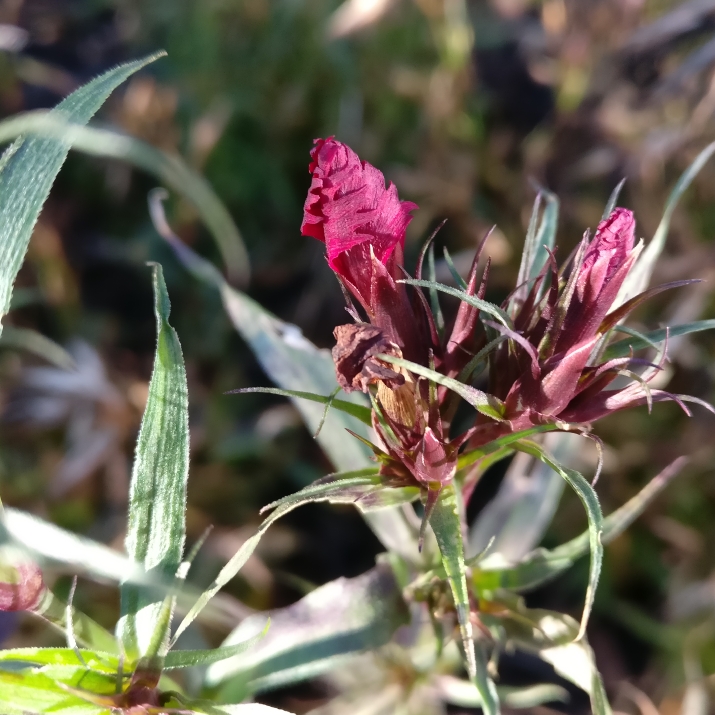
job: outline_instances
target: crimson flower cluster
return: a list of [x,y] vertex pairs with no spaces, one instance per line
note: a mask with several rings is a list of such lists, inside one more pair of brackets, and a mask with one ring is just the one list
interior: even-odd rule
[[[644,362],[631,356],[606,360],[600,358],[609,332],[646,298],[661,290],[687,281],[651,289],[614,308],[614,301],[643,247],[635,242],[635,221],[631,211],[618,207],[599,225],[592,239],[587,233],[567,263],[560,268],[551,253],[538,277],[517,287],[501,308],[499,322],[478,306],[484,298],[490,263],[480,272],[478,268],[483,242],[476,254],[463,293],[478,300],[461,302],[450,328],[440,332],[428,301],[420,288],[409,285],[410,277],[403,266],[404,238],[416,204],[399,200],[394,184],[386,184],[381,172],[357,156],[347,145],[330,138],[315,140],[310,167],[312,181],[304,209],[302,233],[325,242],[328,262],[343,286],[353,323],[336,327],[333,355],[339,385],[346,391],[360,390],[373,395],[373,426],[379,438],[383,475],[415,480],[432,495],[455,477],[459,450],[475,450],[500,437],[538,426],[587,430],[594,421],[613,412],[652,401],[675,400],[684,407],[678,396],[648,387],[647,380],[657,372],[657,365],[624,387],[607,390],[615,378]],[[484,395],[490,410],[476,411],[474,423],[460,435],[449,434],[454,412],[453,392],[389,360],[391,355],[468,384],[472,381],[472,358],[481,352],[488,358],[488,387]],[[422,259],[414,277],[422,280]]]

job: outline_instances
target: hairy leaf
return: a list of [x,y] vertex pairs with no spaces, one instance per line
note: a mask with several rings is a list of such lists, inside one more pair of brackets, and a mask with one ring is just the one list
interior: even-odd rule
[[470,601],[466,578],[466,571],[460,514],[454,485],[450,484],[444,487],[430,516],[430,522],[438,544],[444,569],[451,589],[457,614],[468,673],[470,678],[477,688],[482,698],[485,715],[496,715],[499,711],[499,703],[494,684],[489,677],[486,666],[486,659],[475,647],[473,629],[470,614]]
[[[0,334],[2,330],[2,320],[9,309],[13,284],[24,259],[34,226],[53,183],[69,151],[69,144],[60,139],[34,138],[19,138],[3,155],[0,161]],[[102,105],[112,91],[138,70],[165,54],[159,53],[143,59],[118,66],[76,90],[52,110],[54,115],[81,125],[89,121]]]
[[[178,337],[168,322],[170,305],[161,267],[154,263],[153,270],[155,311],[158,337],[154,368],[149,387],[149,393],[138,439],[129,495],[129,517],[126,544],[128,554],[148,571],[156,570],[167,577],[174,577],[181,563],[185,536],[186,492],[189,464],[188,392],[183,358]],[[152,641],[162,613],[163,594],[157,594],[129,583],[122,586],[122,619],[117,629],[128,652],[138,652],[143,655],[157,655],[147,651],[157,649],[164,655],[168,636],[168,621],[164,627],[166,632],[159,634],[159,644]]]
[[194,205],[216,242],[226,266],[229,277],[240,285],[247,283],[249,274],[248,256],[240,234],[230,214],[207,181],[178,156],[171,154],[138,139],[109,130],[83,126],[73,115],[61,114],[54,112],[37,111],[19,114],[0,123],[0,143],[13,139],[19,135],[33,135],[39,137],[36,141],[60,141],[66,150],[70,148],[91,155],[124,161],[151,174]]
[[543,448],[532,442],[525,441],[515,445],[519,449],[535,456],[555,470],[575,492],[581,501],[586,511],[589,524],[588,534],[591,559],[588,584],[579,637],[584,635],[594,600],[600,574],[603,556],[603,545],[601,539],[603,528],[603,518],[598,498],[593,488],[583,476],[575,470],[564,467],[550,457]]

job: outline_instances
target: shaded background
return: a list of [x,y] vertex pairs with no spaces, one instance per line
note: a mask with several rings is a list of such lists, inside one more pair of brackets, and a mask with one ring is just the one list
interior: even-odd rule
[[[100,120],[185,158],[206,176],[236,219],[252,257],[250,295],[322,346],[331,347],[333,326],[346,321],[338,285],[325,265],[321,244],[298,234],[308,182],[308,155],[314,137],[334,134],[396,182],[401,196],[421,205],[408,231],[408,264],[431,229],[447,217],[440,239],[463,268],[484,231],[498,224],[487,248],[494,262],[488,299],[500,302],[513,286],[536,182],[557,193],[562,203],[557,243],[562,258],[598,219],[612,187],[627,176],[620,203],[635,210],[639,236],[651,238],[676,177],[715,135],[715,2],[654,0],[351,0],[342,6],[334,0],[3,0],[0,5],[0,109],[2,115],[51,106],[74,88],[117,63],[164,47],[169,55],[128,82],[106,105]],[[199,566],[199,580],[208,581],[256,526],[260,506],[325,474],[330,467],[290,404],[278,398],[222,395],[226,390],[269,382],[229,323],[215,292],[190,278],[156,234],[148,218],[146,195],[157,182],[123,164],[71,154],[40,219],[19,281],[9,325],[34,328],[71,350],[81,374],[74,378],[0,341],[0,488],[4,502],[39,514],[65,527],[121,547],[131,455],[147,391],[155,340],[149,260],[163,263],[189,376],[192,442],[188,527],[190,540],[215,524]],[[607,444],[605,469],[598,488],[606,513],[622,503],[680,453],[692,456],[687,470],[627,533],[609,547],[589,635],[615,707],[628,712],[679,712],[687,677],[710,687],[715,669],[715,420],[698,408],[690,420],[673,404],[661,404],[649,416],[645,407],[600,422],[597,431]],[[355,510],[313,504],[285,518],[227,590],[255,609],[287,605],[315,584],[366,571],[380,547]],[[654,282],[696,277],[707,281],[654,301],[630,323],[649,327],[715,317],[715,163],[705,167],[679,207]],[[704,332],[672,344],[671,388],[713,401],[715,337]],[[585,561],[528,602],[579,614],[586,581]],[[169,203],[171,222],[183,240],[219,264],[219,253],[187,203]],[[115,589],[82,581],[75,603],[105,624],[114,624],[118,606]],[[3,645],[51,644],[56,636],[32,620],[2,618]],[[552,546],[582,531],[585,521],[578,500],[566,495],[545,543]],[[330,694],[318,685],[279,692],[273,701],[298,713]],[[482,484],[472,507],[475,514],[498,486],[501,469]],[[70,580],[60,575],[54,588],[66,594]]]

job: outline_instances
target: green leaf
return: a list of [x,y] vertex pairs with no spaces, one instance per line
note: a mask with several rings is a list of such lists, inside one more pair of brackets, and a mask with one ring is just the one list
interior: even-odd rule
[[601,220],[606,220],[613,211],[615,207],[622,189],[626,181],[625,176],[613,189],[606,204],[602,215]]
[[633,336],[610,344],[606,349],[603,355],[603,360],[607,361],[616,358],[628,356],[631,350],[636,351],[649,347],[654,343],[662,343],[667,337],[672,338],[706,330],[715,329],[715,319],[708,319],[679,325],[667,328],[662,328],[644,333],[642,338]]
[[[253,649],[245,654],[210,666],[206,676],[206,685],[215,686],[234,678],[236,688],[246,688],[255,692],[293,683],[323,673],[344,662],[346,656],[380,647],[390,640],[396,629],[409,621],[409,612],[389,564],[381,563],[366,573],[354,579],[341,578],[318,588],[293,605],[269,612],[272,625],[266,637]],[[264,615],[256,615],[244,620],[226,640],[224,647],[255,633]],[[221,695],[231,697],[230,683]]]
[[[481,511],[469,530],[468,553],[470,557],[486,548],[493,539],[489,552],[501,554],[507,561],[517,562],[539,544],[557,509],[565,484],[564,480],[547,465],[520,452],[512,461],[496,495]],[[560,462],[561,453],[572,448],[571,440],[564,440],[565,435],[558,434],[547,437],[545,444]]]
[[343,503],[352,504],[362,511],[371,511],[413,501],[420,496],[420,488],[411,486],[397,488],[391,487],[375,466],[361,470],[336,473],[322,477],[298,492],[291,494],[263,507],[261,513],[279,507],[292,506],[297,507],[311,502],[326,501],[335,504]]
[[474,637],[470,614],[470,600],[466,577],[466,571],[460,514],[454,484],[443,487],[429,520],[438,544],[443,565],[452,593],[459,623],[463,649],[465,654],[467,670],[471,681],[475,684],[482,698],[485,715],[496,715],[500,709],[495,687],[487,672],[486,661],[480,650],[475,649]]
[[164,670],[201,665],[205,666],[210,665],[243,653],[253,648],[267,633],[270,623],[270,618],[266,623],[262,631],[253,636],[235,644],[207,650],[172,650],[167,653],[164,662]]
[[559,201],[555,194],[541,187],[540,191],[546,202],[534,244],[533,258],[528,275],[526,280],[534,280],[539,274],[549,259],[549,251],[553,251],[558,224],[559,208]]
[[433,370],[408,360],[385,354],[380,354],[379,359],[407,369],[411,372],[426,378],[451,390],[457,394],[481,413],[499,421],[503,421],[503,403],[495,397],[452,378],[442,375]]
[[[175,643],[179,636],[202,611],[214,595],[234,577],[252,554],[263,535],[272,524],[287,513],[303,505],[314,502],[327,501],[334,504],[348,503],[357,507],[364,513],[414,500],[419,495],[416,489],[394,489],[386,487],[376,469],[372,467],[367,469],[329,475],[318,480],[313,484],[294,494],[285,497],[265,507],[261,510],[275,509],[262,523],[255,534],[246,541],[232,558],[222,569],[212,585],[204,591],[189,611],[177,629],[172,642]],[[397,492],[381,499],[374,496],[378,491]]]
[[497,305],[468,294],[464,291],[433,281],[410,279],[402,279],[397,282],[418,287],[424,287],[442,292],[453,296],[494,317],[499,322],[509,329],[514,329],[511,321],[507,314]]
[[[429,289],[430,304],[435,321],[436,328],[440,337],[443,335],[445,327],[445,321],[435,286],[430,286]],[[430,238],[424,248],[428,247],[427,254],[427,265],[429,282],[436,283],[436,272],[434,254],[434,244]]]
[[[509,302],[509,312],[513,312],[514,307],[523,303],[527,296],[530,288],[530,284],[539,274],[548,260],[548,249],[553,251],[558,223],[559,205],[558,198],[552,193],[542,187],[539,187],[532,211],[523,248],[521,261],[516,284],[517,288],[514,292]],[[539,215],[543,198],[546,202],[539,222]]]
[[0,335],[0,347],[20,349],[34,354],[46,360],[61,369],[68,370],[76,370],[76,364],[73,357],[62,347],[58,344],[35,330],[10,326],[5,326]]
[[[185,536],[186,491],[189,461],[188,393],[184,363],[178,336],[168,322],[170,306],[161,266],[153,264],[155,311],[158,334],[154,368],[149,387],[149,393],[138,439],[130,487],[129,516],[126,544],[128,554],[148,571],[155,570],[167,577],[174,577],[181,563]],[[162,612],[162,594],[139,588],[131,583],[122,586],[122,619],[117,629],[128,652],[153,655],[149,650],[156,627]],[[168,636],[168,622],[157,646],[164,655]]]
[[69,634],[68,623],[68,611],[71,618],[71,632],[76,643],[83,647],[109,653],[119,653],[118,640],[108,631],[88,616],[74,607],[69,607],[48,590],[41,603],[33,612],[65,633]]
[[61,141],[63,146],[91,155],[124,161],[155,176],[164,184],[181,195],[194,206],[214,238],[223,258],[230,279],[240,285],[248,283],[249,269],[248,256],[240,234],[230,214],[207,181],[187,165],[179,156],[167,153],[143,141],[109,130],[83,126],[71,115],[35,111],[17,115],[0,123],[0,143],[6,142],[20,135],[33,135],[47,138],[43,141]]
[[688,188],[696,176],[715,151],[715,141],[703,149],[677,181],[666,202],[662,218],[651,241],[636,262],[621,288],[613,306],[615,308],[626,302],[630,298],[642,292],[647,287],[656,262],[663,250],[670,226],[672,215],[681,197]]
[[371,410],[366,406],[343,400],[334,399],[329,395],[321,395],[313,393],[294,390],[287,390],[276,388],[253,387],[251,388],[243,388],[230,391],[225,394],[250,394],[254,393],[271,394],[283,396],[291,398],[305,399],[335,408],[358,419],[369,427],[372,427],[371,414]]
[[[2,320],[9,310],[13,284],[23,261],[34,226],[53,183],[69,151],[67,142],[54,139],[32,138],[21,138],[8,148],[0,160],[0,334],[2,330]],[[141,68],[165,54],[159,53],[137,61],[126,63],[104,74],[78,89],[61,102],[52,112],[53,117],[59,116],[81,125],[89,121],[114,89]]]
[[560,475],[575,492],[581,501],[586,511],[589,524],[588,534],[591,559],[589,578],[581,624],[579,639],[584,635],[594,600],[600,574],[603,556],[603,545],[601,539],[603,528],[603,518],[598,498],[594,489],[582,475],[575,470],[564,467],[550,457],[543,448],[532,442],[525,441],[515,444],[516,448],[534,456],[550,466]]
[[52,676],[46,671],[31,669],[11,671],[0,670],[0,711],[5,715],[28,715],[28,713],[55,713],[59,715],[110,715],[110,709],[88,701],[58,684],[57,679],[65,686],[79,690],[91,691],[93,695],[104,696],[114,695],[116,688],[116,679],[114,675],[101,674],[83,667],[59,667],[52,671]]
[[[298,327],[281,321],[244,294],[230,287],[213,265],[197,255],[170,233],[163,234],[184,266],[197,278],[214,286],[220,291],[226,312],[236,328],[249,345],[267,375],[283,389],[330,395],[338,388],[333,361],[329,351],[319,349],[304,337]],[[370,463],[371,452],[363,443],[346,433],[347,428],[366,440],[371,439],[371,432],[364,423],[344,414],[333,412],[325,421],[316,439],[337,469],[347,471],[363,468]],[[365,513],[366,520],[384,546],[413,562],[418,562],[417,535],[398,510],[382,509]],[[314,434],[323,420],[323,408],[299,398],[292,398],[310,431]],[[364,406],[363,397],[358,392],[346,395],[346,401]]]
[[[90,669],[111,674],[116,674],[119,662],[116,654],[101,652],[85,649],[75,650],[71,648],[18,648],[12,649],[0,650],[0,661],[30,664],[34,666],[57,665],[62,665],[78,667],[86,665]],[[78,659],[77,652],[82,656],[83,662]]]
[[[443,247],[444,258],[450,273],[457,286],[461,289],[466,291],[468,287],[466,282],[459,273],[456,268],[450,253],[446,247]],[[429,280],[435,280],[431,275]]]
[[[589,531],[551,551],[540,548],[525,557],[519,564],[513,565],[505,564],[499,555],[488,556],[471,572],[474,583],[479,592],[492,591],[499,589],[506,589],[514,591],[527,591],[538,587],[552,580],[569,568],[576,560],[586,554],[589,548]],[[681,456],[648,483],[642,490],[603,521],[602,543],[606,545],[626,530],[681,470],[687,460]]]
[[32,559],[40,563],[49,562],[52,566],[59,564],[67,567],[72,573],[89,574],[113,581],[125,581],[143,585],[163,584],[167,587],[171,586],[173,580],[160,579],[146,573],[141,566],[126,556],[105,545],[74,533],[67,531],[36,516],[23,511],[8,507],[0,511],[0,543],[13,543],[20,546],[31,555]]

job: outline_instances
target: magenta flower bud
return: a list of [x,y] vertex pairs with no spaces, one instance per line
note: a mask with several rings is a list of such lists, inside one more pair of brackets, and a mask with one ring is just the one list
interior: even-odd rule
[[360,160],[356,153],[344,144],[331,138],[317,139],[311,153],[312,160],[309,169],[312,174],[312,182],[304,207],[304,217],[300,232],[305,236],[311,236],[325,242],[329,265],[340,276],[368,311],[372,306],[373,263],[371,253],[382,265],[387,265],[398,244],[403,248],[406,229],[412,217],[410,212],[418,207],[413,202],[399,200],[396,187],[390,182],[386,188],[383,174],[369,163]]
[[22,563],[15,565],[0,564],[0,611],[32,611],[38,607],[46,590],[41,571],[37,565],[30,563]]
[[385,185],[383,173],[362,160],[345,144],[329,138],[316,140],[309,169],[312,174],[312,182],[305,204],[301,233],[324,241],[329,265],[364,309],[370,323],[381,330],[385,339],[395,344],[406,358],[424,363],[427,358],[426,333],[426,318],[423,312],[415,310],[404,286],[395,282],[404,275],[399,265],[407,227],[417,206],[412,202],[400,201],[394,184]]
[[560,353],[595,335],[609,310],[637,255],[634,250],[635,222],[632,211],[622,208],[616,208],[607,219],[600,222],[594,237],[586,249],[581,265],[574,268],[578,273],[574,292],[565,317],[562,331],[557,342],[555,352]]

